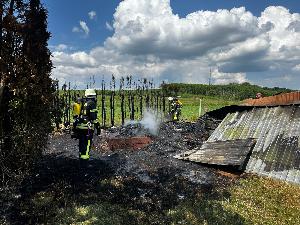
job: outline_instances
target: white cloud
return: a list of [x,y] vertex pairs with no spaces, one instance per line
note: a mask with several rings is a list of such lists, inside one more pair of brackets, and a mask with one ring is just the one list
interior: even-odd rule
[[106,22],[106,28],[111,31],[113,31],[113,27],[111,26],[109,22]]
[[218,71],[218,69],[214,69],[212,72],[212,78],[214,82],[212,83],[217,84],[221,84],[236,83],[240,83],[249,82],[246,77],[246,74],[244,73],[223,73]]
[[81,32],[80,28],[79,28],[75,26],[75,27],[72,28],[72,32]]
[[258,57],[256,56],[260,53],[265,55],[268,50],[270,46],[270,45],[264,37],[257,37],[253,38],[250,38],[242,42],[240,42],[229,45],[227,49],[223,49],[223,51],[217,52],[219,51],[215,51],[210,54],[212,59],[217,62],[222,62],[237,59],[244,57],[248,59],[248,60],[254,57]]
[[91,67],[96,66],[96,60],[85,52],[77,52],[69,54],[62,52],[57,51],[53,53],[53,61],[56,65],[65,66],[72,66],[87,67]]
[[142,63],[136,60],[131,56],[124,56],[110,50],[108,50],[102,47],[97,47],[88,53],[82,52],[69,53],[61,52],[56,51],[52,54],[53,56],[52,60],[56,67],[55,70],[56,77],[62,76],[63,73],[68,76],[78,76],[78,78],[83,79],[82,76],[87,78],[92,74],[98,74],[111,76],[112,73],[119,77],[123,75],[134,74],[140,74],[144,76],[151,77],[157,77],[164,71],[165,65],[154,62]]
[[57,45],[51,45],[48,47],[52,50],[57,51],[65,51],[73,48],[65,44],[59,44]]
[[59,51],[63,51],[68,49],[68,46],[64,44],[58,44],[60,45],[56,46],[56,50]]
[[[74,68],[72,71],[76,77],[76,68],[80,71],[85,71],[90,77],[90,72],[107,75],[114,73],[120,75],[136,74],[142,76],[149,76],[159,79],[181,82],[198,82],[207,83],[209,75],[209,68],[220,68],[213,72],[214,83],[223,83],[253,81],[257,83],[264,82],[268,84],[268,74],[273,74],[279,77],[283,74],[288,74],[295,79],[295,74],[299,71],[300,49],[300,13],[290,13],[288,9],[280,6],[269,6],[257,17],[243,7],[229,10],[222,9],[215,11],[198,11],[190,14],[183,18],[173,13],[169,0],[125,0],[120,2],[114,14],[113,24],[106,23],[106,28],[113,31],[113,35],[105,40],[104,45],[93,49],[89,52],[81,52],[69,54],[65,53],[54,54],[54,62],[60,66],[59,74],[65,73],[69,75],[70,67]],[[80,27],[73,27],[74,32],[84,32],[87,36],[90,30],[84,21],[80,21]],[[84,73],[78,72],[78,76],[82,77]],[[282,82],[291,82],[284,78]]]
[[73,26],[72,32],[79,33],[84,33],[86,37],[87,36],[88,36],[90,31],[89,27],[88,27],[86,22],[81,20],[79,22],[79,27],[75,26],[74,28]]
[[82,21],[79,22],[81,28],[84,32],[87,36],[88,35],[90,31],[88,26],[87,26],[86,22]]
[[97,14],[96,13],[95,11],[90,11],[88,14],[88,15],[91,20],[95,19]]
[[300,71],[300,64],[299,64],[295,66],[294,66],[293,70],[296,71]]
[[138,5],[135,0],[128,0],[120,3],[114,15],[114,24],[115,32],[113,36],[107,39],[106,44],[107,47],[116,49],[121,52],[135,55],[154,54],[162,58],[184,58],[201,56],[206,54],[209,50],[228,45],[229,44],[244,41],[248,38],[259,34],[256,17],[243,8],[228,10],[218,10],[217,12],[205,11],[200,11],[190,14],[185,18],[179,18],[178,15],[174,15],[171,8],[168,0],[141,0]]

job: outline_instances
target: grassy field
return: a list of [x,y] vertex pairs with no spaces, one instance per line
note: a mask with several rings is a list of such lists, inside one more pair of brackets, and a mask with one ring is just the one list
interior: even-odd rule
[[[206,112],[214,110],[222,107],[239,103],[238,101],[228,100],[227,100],[220,98],[208,96],[190,95],[183,95],[180,100],[181,100],[183,104],[182,113],[182,119],[188,121],[194,121],[198,119],[199,115],[199,111],[201,112],[201,115],[205,114]],[[200,99],[201,101],[201,110],[198,109],[200,109]]]
[[[180,100],[183,104],[182,111],[181,120],[190,121],[195,121],[199,118],[199,113],[202,115],[209,111],[217,109],[225,106],[239,103],[238,101],[230,100],[226,100],[226,99],[208,96],[185,94],[180,97]],[[120,98],[117,94],[115,97],[115,125],[121,125],[121,102]],[[111,125],[110,101],[109,96],[106,96],[105,102],[106,110],[106,125],[109,126]],[[102,124],[102,105],[101,96],[98,96],[98,119]],[[135,114],[135,120],[141,119],[139,105],[139,101],[136,97],[135,102],[136,111]],[[126,96],[125,100],[126,110],[126,120],[129,120],[129,116],[130,114],[128,104],[128,100]],[[157,114],[158,117],[165,117],[162,111],[157,112],[154,110]],[[166,100],[166,109],[168,112],[168,100]],[[200,99],[201,101],[201,110],[200,107]],[[145,104],[143,107],[145,108]]]
[[279,225],[289,224],[290,225],[295,225],[300,224],[300,219],[299,215],[300,211],[300,187],[282,182],[266,178],[250,177],[248,178],[242,179],[237,183],[226,189],[219,192],[220,196],[218,199],[209,199],[205,201],[202,200],[203,196],[198,197],[191,201],[187,201],[168,213],[174,222],[173,224],[225,224],[250,224]]
[[[198,193],[191,199],[187,199],[172,209],[162,211],[146,212],[142,210],[132,209],[124,205],[112,204],[94,199],[94,204],[81,205],[74,203],[67,203],[65,207],[58,207],[55,198],[49,193],[42,192],[37,194],[35,198],[32,202],[33,209],[37,210],[37,214],[45,213],[55,215],[52,219],[53,224],[79,224],[83,225],[96,224],[110,225],[135,224],[165,224],[165,220],[170,224],[211,225],[250,225],[254,224],[275,225],[300,225],[300,187],[271,179],[254,177],[247,177],[239,180],[228,187],[214,190],[210,193]],[[89,198],[88,193],[80,197]],[[46,207],[49,211],[43,212]]]

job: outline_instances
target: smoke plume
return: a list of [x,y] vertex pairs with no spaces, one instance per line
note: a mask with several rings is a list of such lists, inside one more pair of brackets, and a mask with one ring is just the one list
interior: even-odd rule
[[143,116],[142,120],[138,121],[129,121],[125,123],[125,126],[130,125],[139,124],[141,125],[143,129],[148,130],[150,134],[155,135],[157,135],[160,123],[160,121],[155,114],[155,113],[149,110],[146,110],[143,115]]

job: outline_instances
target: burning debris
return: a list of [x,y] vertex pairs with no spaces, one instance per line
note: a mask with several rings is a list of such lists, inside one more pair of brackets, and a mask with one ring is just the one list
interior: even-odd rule
[[102,134],[97,142],[98,151],[103,152],[103,151],[121,149],[138,149],[135,147],[132,148],[132,143],[139,142],[149,151],[166,152],[176,152],[191,149],[197,146],[201,146],[203,142],[209,137],[212,132],[218,125],[220,121],[213,118],[208,115],[205,115],[196,122],[181,122],[177,123],[169,122],[162,123],[151,113],[145,113],[145,117],[140,122],[134,121],[127,122],[125,126],[117,128],[112,128],[102,132]]
[[161,121],[155,114],[155,113],[149,110],[148,110],[144,112],[143,117],[141,121],[127,121],[129,122],[125,123],[125,126],[127,129],[126,131],[128,132],[128,128],[130,129],[137,130],[133,127],[128,127],[128,125],[137,126],[140,130],[141,131],[143,130],[148,132],[149,134],[153,135],[157,135]]
[[[104,157],[117,167],[118,176],[133,176],[144,181],[159,182],[161,178],[158,176],[154,179],[153,174],[155,174],[160,170],[171,170],[176,172],[176,177],[182,177],[192,183],[199,183],[203,184],[209,181],[212,175],[210,171],[209,175],[205,175],[210,169],[204,167],[196,164],[181,161],[174,158],[175,155],[201,145],[209,136],[213,130],[217,127],[220,121],[214,119],[205,114],[197,122],[161,123],[157,131],[157,135],[154,134],[139,123],[130,123],[126,126],[119,128],[110,129],[97,140],[98,146],[97,151]],[[137,141],[145,145],[137,151],[129,151],[138,149],[132,143]],[[121,163],[117,163],[118,159],[122,159],[125,161]],[[103,145],[104,141],[108,144]],[[202,173],[203,169],[207,172]]]
[[130,121],[126,122],[124,126],[116,128],[116,127],[111,128],[106,131],[103,130],[100,139],[98,146],[101,151],[105,151],[109,150],[112,151],[120,149],[133,150],[141,149],[147,146],[151,143],[153,138],[158,134],[159,124],[161,123],[159,119],[155,116],[155,114],[149,111],[146,111],[142,120],[140,121]]

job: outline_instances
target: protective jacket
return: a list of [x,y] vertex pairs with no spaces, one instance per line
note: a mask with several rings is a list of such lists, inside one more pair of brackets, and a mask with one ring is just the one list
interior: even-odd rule
[[90,129],[94,130],[95,126],[95,125],[98,121],[97,120],[97,116],[96,101],[93,99],[87,99],[82,101],[82,104],[80,108],[80,115],[79,113],[77,128],[80,129],[86,129],[90,128]]
[[84,98],[74,104],[73,109],[73,114],[74,118],[73,129],[75,135],[79,140],[79,155],[80,159],[87,160],[90,158],[90,152],[92,144],[93,136],[95,128],[96,128],[99,133],[99,123],[97,119],[97,109],[96,98]]
[[182,102],[177,99],[174,99],[171,103],[171,113],[170,111],[172,118],[172,120],[176,121],[179,120],[179,116],[181,115]]

